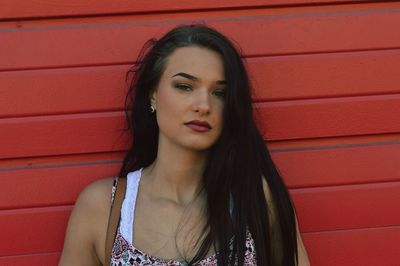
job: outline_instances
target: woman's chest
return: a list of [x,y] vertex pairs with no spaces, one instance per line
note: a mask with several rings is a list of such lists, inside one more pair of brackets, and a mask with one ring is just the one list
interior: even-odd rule
[[[164,202],[163,203],[150,201],[142,202],[139,199],[136,204],[132,234],[133,245],[137,248],[155,257],[166,259],[190,259],[195,255],[200,247],[204,236],[203,231],[205,223],[205,214],[200,205],[195,205],[184,208]],[[209,250],[208,255],[214,254],[215,250]]]

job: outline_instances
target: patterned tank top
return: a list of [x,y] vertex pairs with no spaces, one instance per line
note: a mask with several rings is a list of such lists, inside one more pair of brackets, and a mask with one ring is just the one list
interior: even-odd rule
[[[188,265],[186,261],[170,259],[163,259],[152,256],[134,247],[132,243],[134,215],[134,211],[142,168],[136,171],[130,172],[127,176],[127,184],[125,197],[121,209],[121,219],[117,231],[116,237],[112,249],[111,266],[122,266],[129,265],[142,266],[146,265],[169,266],[183,266]],[[244,265],[248,266],[253,265],[257,265],[254,242],[249,231],[247,231],[246,238],[246,243],[245,260]],[[194,265],[198,266],[217,266],[217,256],[215,254],[201,260]],[[112,199],[114,198],[115,188],[114,184],[112,195]]]

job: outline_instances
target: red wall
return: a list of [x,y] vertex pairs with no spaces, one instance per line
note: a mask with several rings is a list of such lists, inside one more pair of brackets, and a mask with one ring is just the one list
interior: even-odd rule
[[75,199],[83,187],[93,180],[117,174],[128,140],[120,132],[124,125],[123,108],[125,72],[134,61],[142,44],[150,37],[159,36],[177,24],[203,21],[217,28],[236,41],[243,49],[255,87],[254,99],[260,125],[273,156],[290,189],[296,205],[302,233],[312,265],[400,265],[400,32],[400,2],[370,3],[322,0],[220,1],[162,1],[103,1],[58,0],[44,1],[0,0],[0,265],[56,265],[62,248],[66,224]]

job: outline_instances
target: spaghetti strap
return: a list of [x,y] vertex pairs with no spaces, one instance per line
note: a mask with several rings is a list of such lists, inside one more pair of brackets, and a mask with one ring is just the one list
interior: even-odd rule
[[117,187],[118,177],[114,177],[113,182],[113,186],[111,194],[111,204],[113,204],[115,196],[116,189]]

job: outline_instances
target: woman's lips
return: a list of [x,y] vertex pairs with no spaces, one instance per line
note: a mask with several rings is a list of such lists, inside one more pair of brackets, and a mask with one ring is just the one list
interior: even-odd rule
[[187,123],[184,124],[193,130],[197,131],[198,132],[206,132],[211,130],[211,126],[206,122],[198,121],[191,121]]

